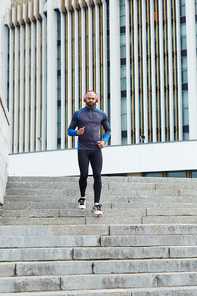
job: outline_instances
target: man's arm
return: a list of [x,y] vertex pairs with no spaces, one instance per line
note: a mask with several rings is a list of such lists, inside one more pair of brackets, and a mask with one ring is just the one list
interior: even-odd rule
[[103,139],[102,141],[98,141],[97,143],[99,148],[102,149],[108,140],[111,134],[111,129],[108,123],[107,116],[105,113],[104,118],[102,122],[102,125],[105,131],[105,135],[104,133]]
[[72,117],[72,119],[68,129],[68,135],[72,136],[76,136],[77,135],[77,131],[74,129],[76,128],[78,124],[77,117],[77,112],[75,111]]
[[111,129],[108,122],[107,116],[106,113],[102,122],[102,125],[105,131],[105,133],[103,137],[103,141],[106,143],[108,140],[111,134]]

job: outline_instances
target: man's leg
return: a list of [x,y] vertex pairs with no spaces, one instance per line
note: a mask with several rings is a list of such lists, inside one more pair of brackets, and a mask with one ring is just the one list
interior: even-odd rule
[[84,150],[79,150],[78,153],[78,161],[80,172],[79,186],[80,188],[81,197],[85,198],[85,193],[87,185],[88,170],[89,162],[88,151]]
[[102,185],[101,178],[102,163],[103,163],[102,153],[101,150],[95,150],[97,151],[92,151],[91,157],[90,158],[90,162],[92,167],[94,180],[94,205],[99,204],[101,192]]

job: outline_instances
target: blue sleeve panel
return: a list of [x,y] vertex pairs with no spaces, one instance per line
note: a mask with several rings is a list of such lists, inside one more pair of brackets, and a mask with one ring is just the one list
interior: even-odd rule
[[111,131],[107,133],[105,133],[105,135],[103,137],[103,141],[106,143],[110,137],[111,133]]
[[76,132],[78,132],[74,129],[78,126],[77,114],[78,116],[78,111],[75,111],[73,114],[71,122],[68,129],[68,135],[71,136],[76,136]]
[[111,129],[108,122],[106,113],[103,112],[103,118],[102,125],[105,131],[105,133],[103,137],[103,141],[106,143],[108,140],[111,134]]
[[68,129],[68,135],[71,136],[76,136],[76,132],[78,131],[72,129]]

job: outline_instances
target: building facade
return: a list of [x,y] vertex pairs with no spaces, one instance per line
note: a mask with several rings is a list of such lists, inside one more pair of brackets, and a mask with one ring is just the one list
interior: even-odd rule
[[[146,147],[145,151],[140,153],[138,163],[143,159],[151,158],[154,164],[155,153],[162,159],[161,150],[165,147],[166,151],[178,143],[181,150],[187,144],[187,154],[194,156],[193,146],[197,139],[197,0],[67,0],[12,0],[0,3],[1,19],[0,37],[1,43],[1,61],[0,86],[7,103],[11,122],[9,141],[10,169],[15,162],[15,172],[19,174],[16,168],[17,158],[32,159],[32,153],[39,153],[43,156],[52,151],[69,155],[77,147],[75,139],[68,136],[67,129],[74,111],[84,106],[83,96],[87,90],[94,89],[101,98],[96,106],[107,113],[112,132],[106,151],[111,155],[115,148],[121,150],[119,158],[127,152],[132,155]],[[126,169],[118,164],[114,170],[106,168],[105,174],[132,173],[157,174],[163,176],[170,176],[170,171],[174,171],[176,176],[194,176],[197,169],[197,162],[192,158],[192,165],[188,164],[180,165],[183,155],[176,155],[177,160],[173,167],[163,165],[157,166],[151,165],[137,169],[132,160]],[[172,155],[168,154],[170,162]]]

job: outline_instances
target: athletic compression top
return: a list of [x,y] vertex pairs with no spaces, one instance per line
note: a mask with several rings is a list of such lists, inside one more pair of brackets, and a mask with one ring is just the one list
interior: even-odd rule
[[100,149],[97,144],[98,141],[101,141],[100,136],[100,129],[101,125],[102,125],[105,131],[105,133],[103,137],[103,141],[106,143],[109,138],[111,134],[111,130],[108,123],[106,113],[94,107],[89,109],[86,105],[86,107],[74,112],[72,118],[72,120],[68,129],[68,134],[71,136],[77,136],[75,128],[78,126],[78,130],[79,129],[85,126],[84,133],[84,134],[78,136],[78,150],[100,150]]

